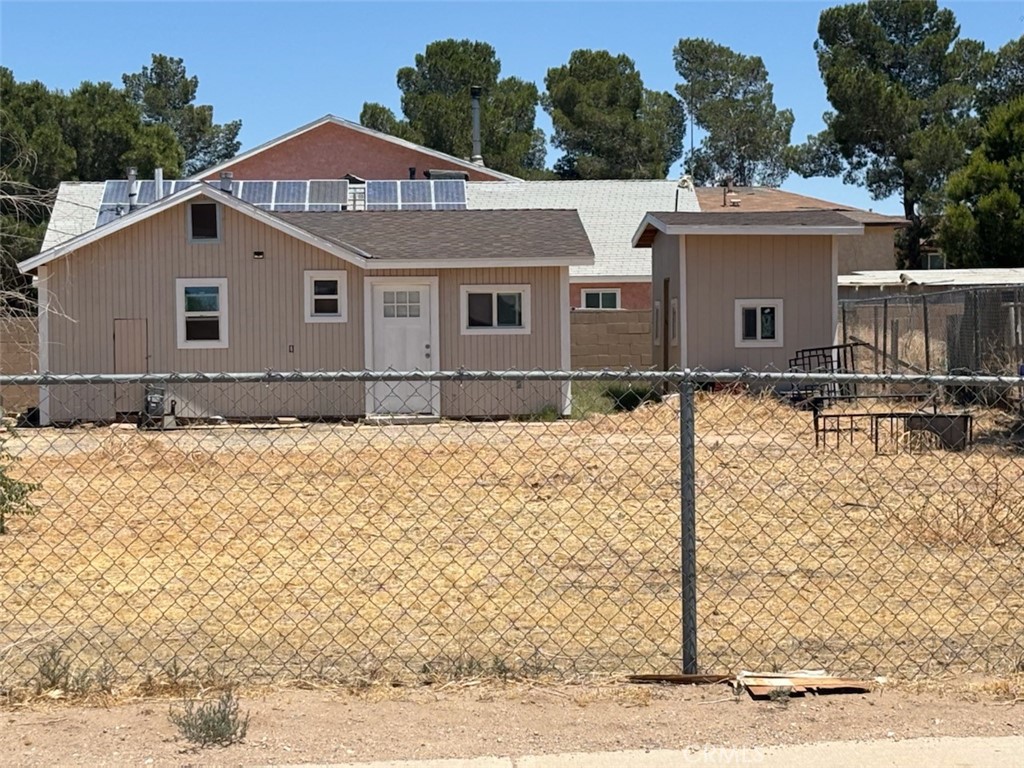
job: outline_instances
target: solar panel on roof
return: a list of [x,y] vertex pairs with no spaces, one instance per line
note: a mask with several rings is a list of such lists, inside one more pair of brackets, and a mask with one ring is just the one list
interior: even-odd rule
[[308,182],[304,181],[278,181],[275,186],[273,205],[275,210],[283,210],[279,206],[283,204],[293,205],[298,204],[305,205],[308,194]]
[[345,209],[345,206],[338,203],[309,203],[305,210],[312,212],[339,212]]
[[366,181],[366,210],[399,210],[398,181]]
[[189,180],[175,180],[173,183],[173,192],[178,192],[194,185],[199,182]]
[[129,182],[125,180],[111,180],[105,182],[102,204],[128,203]]
[[241,189],[239,194],[239,198],[247,202],[257,205],[265,204],[268,205],[273,203],[274,183],[271,181],[246,181],[241,183]]
[[151,180],[144,180],[138,183],[138,193],[135,201],[135,205],[147,205],[153,203],[156,198],[156,192],[155,181]]
[[445,210],[466,209],[466,192],[465,181],[461,180],[432,180],[435,206],[436,209]]
[[330,204],[343,205],[347,204],[348,194],[348,180],[313,180],[309,182],[309,193],[308,200],[311,205],[310,211],[313,204]]
[[101,205],[98,214],[96,224],[97,227],[107,224],[120,218],[119,209],[123,209],[127,206],[115,205]]

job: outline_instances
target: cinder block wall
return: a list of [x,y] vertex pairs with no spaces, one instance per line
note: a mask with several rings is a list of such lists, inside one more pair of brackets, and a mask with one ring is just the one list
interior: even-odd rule
[[[37,324],[35,318],[18,318],[16,319],[0,319],[0,374],[12,375],[33,373],[37,372],[38,348]],[[0,410],[9,413],[16,413],[38,404],[38,387],[8,386],[0,385]]]
[[572,368],[577,370],[596,369],[619,369],[631,366],[639,368],[652,366],[653,362],[651,334],[651,312],[647,310],[580,310],[571,313],[571,358]]

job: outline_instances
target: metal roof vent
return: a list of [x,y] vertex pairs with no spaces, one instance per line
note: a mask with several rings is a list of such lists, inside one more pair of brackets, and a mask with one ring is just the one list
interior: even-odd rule
[[233,173],[230,171],[222,171],[220,174],[219,186],[220,190],[230,194],[232,193]]

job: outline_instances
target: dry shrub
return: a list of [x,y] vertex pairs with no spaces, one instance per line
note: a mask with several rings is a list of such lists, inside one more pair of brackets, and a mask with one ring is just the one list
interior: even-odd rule
[[903,507],[900,521],[901,529],[909,543],[948,547],[989,547],[998,548],[1015,547],[1024,548],[1024,497],[1014,492],[1002,489],[997,482],[970,503],[958,498],[917,508]]

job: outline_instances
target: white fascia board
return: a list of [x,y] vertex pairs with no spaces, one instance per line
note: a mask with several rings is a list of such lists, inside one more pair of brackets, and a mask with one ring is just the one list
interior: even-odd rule
[[574,258],[540,259],[512,257],[510,258],[473,259],[390,259],[370,258],[364,267],[368,270],[417,269],[458,269],[518,267],[559,267],[577,265],[591,265],[591,261]]
[[17,264],[21,272],[27,273],[92,243],[107,237],[178,205],[198,197],[205,197],[220,203],[286,234],[330,253],[359,267],[365,267],[370,256],[358,248],[342,246],[314,235],[206,183],[201,183],[177,192],[108,224],[98,227]]
[[821,226],[775,225],[756,226],[746,225],[669,225],[657,228],[669,235],[749,235],[753,236],[776,235],[820,235],[837,236],[862,235],[864,230],[863,225],[847,226]]
[[652,226],[662,232],[671,234],[665,224],[656,217],[648,213],[644,217],[631,239],[631,244],[634,248],[638,247],[637,243],[648,227]]
[[570,282],[577,284],[621,283],[649,283],[652,279],[651,275],[621,275],[610,274],[606,275],[586,275],[570,276]]

